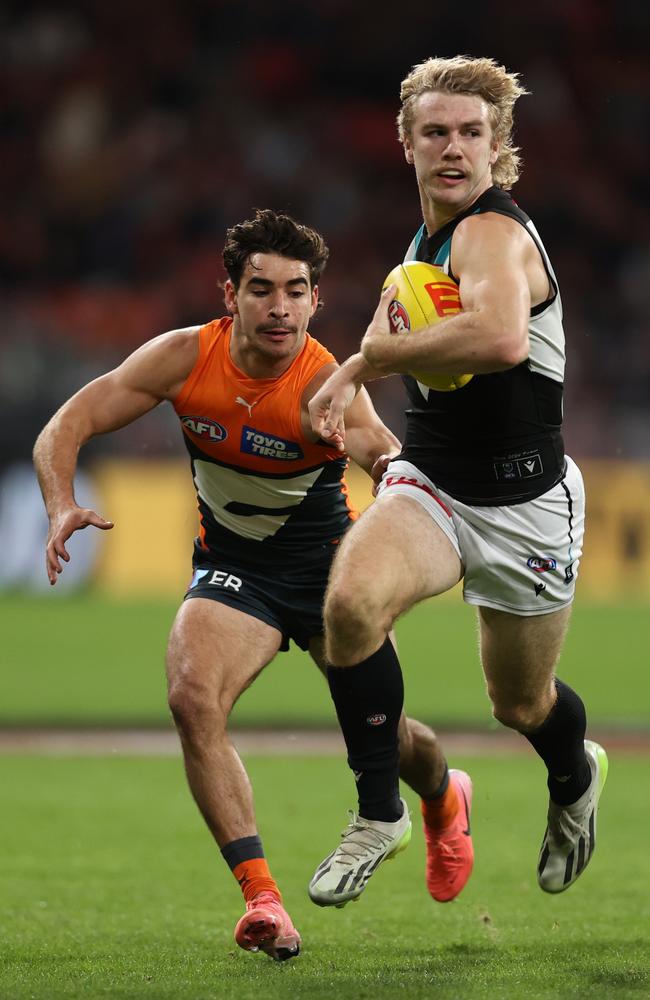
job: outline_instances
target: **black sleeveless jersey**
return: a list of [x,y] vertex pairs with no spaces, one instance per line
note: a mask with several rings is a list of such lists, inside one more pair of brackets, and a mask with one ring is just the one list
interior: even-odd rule
[[437,391],[426,386],[407,374],[403,378],[411,406],[407,412],[407,429],[401,458],[413,464],[444,490],[461,501],[473,505],[511,505],[530,500],[550,489],[565,474],[564,448],[561,433],[564,368],[565,359],[561,299],[550,261],[533,223],[506,192],[492,186],[465,211],[429,238],[424,225],[413,240],[405,259],[426,261],[440,267],[454,279],[450,258],[452,236],[457,225],[467,216],[481,212],[493,212],[513,218],[527,230],[540,252],[552,288],[551,297],[531,310],[529,325],[530,350],[528,359],[510,370],[487,374],[475,374],[465,386],[451,391]]

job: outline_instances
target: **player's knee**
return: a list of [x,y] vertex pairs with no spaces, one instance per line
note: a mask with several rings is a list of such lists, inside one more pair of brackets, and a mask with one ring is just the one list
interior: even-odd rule
[[386,633],[392,625],[385,605],[371,589],[361,587],[351,579],[338,582],[331,586],[326,596],[324,607],[324,618],[326,633],[351,637],[365,637],[368,633],[381,632]]
[[227,707],[216,698],[213,690],[203,680],[184,674],[170,679],[168,687],[168,703],[176,726],[180,733],[189,739],[200,739],[203,734],[216,734],[225,729],[228,715]]
[[547,713],[547,709],[537,698],[507,697],[492,696],[492,713],[495,719],[505,726],[522,733],[531,731],[539,727],[543,722]]

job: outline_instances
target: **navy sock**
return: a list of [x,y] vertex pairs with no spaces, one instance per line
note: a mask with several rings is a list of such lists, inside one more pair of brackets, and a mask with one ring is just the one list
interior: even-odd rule
[[543,724],[535,731],[524,734],[546,765],[549,772],[548,785],[551,800],[561,806],[572,804],[585,792],[591,780],[591,772],[584,748],[584,740],[586,729],[586,715],[584,705],[577,693],[556,677],[557,700]]
[[359,803],[359,814],[366,819],[393,822],[401,817],[403,810],[399,795],[399,759],[398,726],[403,704],[403,682],[400,664],[392,644],[387,637],[382,646],[363,662],[350,667],[329,666],[327,673],[330,689],[348,751],[348,763],[356,778]]
[[436,791],[430,794],[421,796],[424,801],[434,801],[442,798],[446,792],[449,785],[449,770],[447,765],[445,765],[445,771],[442,779]]
[[225,845],[221,850],[222,856],[232,871],[241,863],[253,859],[265,858],[261,838],[257,835],[242,838],[232,841]]

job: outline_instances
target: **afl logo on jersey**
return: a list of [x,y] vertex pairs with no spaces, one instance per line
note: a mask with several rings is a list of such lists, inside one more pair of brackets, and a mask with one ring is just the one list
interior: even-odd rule
[[411,329],[410,319],[407,311],[399,300],[393,300],[388,309],[388,315],[391,327],[391,332],[396,333],[403,333]]
[[527,566],[537,573],[541,573],[555,570],[557,567],[557,563],[555,559],[551,557],[543,557],[531,556],[527,561]]
[[196,416],[182,415],[180,419],[183,426],[193,433],[202,438],[217,442],[227,439],[228,433],[225,427],[216,421],[202,416]]

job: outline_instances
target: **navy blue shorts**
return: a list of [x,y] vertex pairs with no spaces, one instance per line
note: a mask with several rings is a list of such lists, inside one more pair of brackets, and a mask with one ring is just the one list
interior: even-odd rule
[[225,604],[275,627],[282,633],[281,651],[287,651],[291,639],[303,650],[307,650],[311,639],[323,634],[322,606],[331,564],[337,546],[331,545],[318,560],[310,560],[308,565],[297,560],[282,567],[252,567],[232,559],[209,562],[195,561],[193,576],[184,599],[205,598]]

